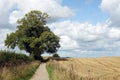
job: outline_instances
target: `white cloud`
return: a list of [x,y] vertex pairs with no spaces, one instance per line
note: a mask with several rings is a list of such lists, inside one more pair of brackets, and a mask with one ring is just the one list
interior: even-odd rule
[[5,49],[5,47],[4,42],[6,38],[6,34],[8,34],[12,32],[11,30],[7,29],[0,29],[1,34],[0,35],[0,49]]
[[120,30],[118,28],[114,28],[108,27],[110,26],[106,24],[102,25],[104,24],[98,24],[94,26],[92,24],[86,23],[73,22],[68,20],[68,21],[57,22],[52,24],[49,24],[50,28],[52,29],[54,33],[60,36],[62,41],[61,46],[61,48],[66,50],[66,49],[71,51],[71,50],[75,52],[77,51],[78,53],[78,50],[81,54],[81,51],[87,51],[89,54],[89,51],[106,51],[108,52],[114,50],[120,50],[120,49],[116,48],[120,46],[119,44],[115,45],[117,44],[115,43],[119,43],[120,38],[119,34],[120,36]]
[[116,27],[120,27],[120,13],[119,15],[120,11],[120,0],[110,0],[112,1],[108,0],[102,0],[101,6],[100,6],[102,10],[110,14],[110,19],[111,25],[109,26]]
[[[37,1],[33,0],[3,0],[3,1],[1,0],[0,3],[0,11],[3,13],[0,13],[0,18],[1,16],[0,21],[0,25],[2,22],[6,24],[6,23],[10,23],[12,24],[16,23],[16,20],[21,17],[26,13],[27,13],[32,10],[39,10],[45,12],[47,12],[51,17],[52,18],[56,19],[60,18],[69,17],[73,15],[74,15],[74,13],[71,9],[66,6],[62,6],[61,3],[61,1],[59,0],[35,0]],[[4,8],[6,9],[3,9]]]
[[61,46],[61,48],[67,50],[65,49],[70,49],[79,48],[79,47],[78,43],[74,40],[67,36],[62,36],[59,38],[61,38],[60,42]]
[[[50,25],[50,29],[51,27],[56,34],[62,36],[60,35],[65,35],[69,36],[69,37],[74,39],[79,40],[79,39],[85,41],[89,41],[96,40],[99,34],[100,35],[104,35],[102,34],[106,33],[107,28],[108,30],[107,25],[101,25],[99,24],[95,26],[91,25],[93,24],[85,23],[74,22],[67,20],[69,21],[57,22]],[[100,36],[99,37],[100,39]]]
[[120,29],[112,28],[111,28],[108,35],[110,38],[116,39],[120,39]]
[[14,11],[13,10],[9,16],[9,23],[11,24],[15,24],[17,20],[21,18],[23,16],[20,14],[23,14],[19,11],[15,10]]

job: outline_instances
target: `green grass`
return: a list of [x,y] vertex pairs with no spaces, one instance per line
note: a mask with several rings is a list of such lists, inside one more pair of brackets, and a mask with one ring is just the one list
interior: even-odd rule
[[48,64],[47,63],[46,68],[47,70],[49,75],[49,79],[52,80],[53,80],[53,76],[54,68],[52,65]]

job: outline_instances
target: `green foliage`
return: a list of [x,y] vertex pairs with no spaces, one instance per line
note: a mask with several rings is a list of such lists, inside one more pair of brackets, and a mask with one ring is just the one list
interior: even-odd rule
[[9,51],[4,51],[6,50],[2,51],[1,49],[0,54],[0,65],[5,65],[7,63],[16,63],[18,61],[24,61],[24,62],[28,61],[32,61],[34,59],[28,58],[30,57],[24,54],[17,53]]
[[50,53],[54,53],[58,51],[56,50],[58,50],[60,46],[59,42],[60,38],[56,35],[46,26],[47,20],[49,16],[48,17],[47,13],[43,13],[39,11],[35,10],[33,11],[32,11],[27,14],[21,19],[18,20],[17,30],[14,32],[8,35],[7,36],[6,40],[5,41],[5,45],[10,48],[14,49],[17,45],[19,48],[19,49],[27,51],[27,52],[36,56],[40,56],[45,52]]
[[54,56],[53,57],[61,58],[60,57],[57,53],[56,53],[52,55]]

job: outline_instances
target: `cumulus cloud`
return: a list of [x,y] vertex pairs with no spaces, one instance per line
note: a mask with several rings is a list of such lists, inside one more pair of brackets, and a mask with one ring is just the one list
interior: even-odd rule
[[120,29],[116,28],[110,28],[109,25],[106,24],[102,25],[104,24],[99,24],[95,25],[95,26],[89,23],[85,23],[73,22],[68,20],[68,21],[57,22],[52,24],[49,24],[50,28],[54,31],[53,32],[61,37],[61,50],[65,50],[69,51],[67,50],[74,51],[76,53],[83,53],[83,51],[89,52],[90,51],[106,51],[108,52],[114,50],[119,50],[118,48],[120,45],[116,43],[119,43],[120,38],[119,34],[120,36]]
[[0,35],[0,49],[5,49],[4,45],[5,47],[4,42],[4,41],[6,37],[6,34],[8,34],[12,32],[11,30],[7,29],[0,29],[1,34]]
[[109,38],[116,39],[120,39],[120,29],[112,28],[111,28],[108,35],[109,35]]
[[37,1],[33,0],[19,0],[21,1],[17,0],[0,0],[0,12],[1,10],[0,17],[0,23],[2,28],[3,26],[3,28],[9,25],[10,24],[15,24],[17,19],[21,18],[21,16],[22,18],[24,14],[27,13],[32,10],[39,10],[43,12],[47,12],[51,17],[52,19],[56,19],[60,18],[69,17],[74,15],[74,12],[71,10],[73,9],[71,9],[66,6],[62,6],[61,4],[61,0],[35,0]]
[[110,18],[109,22],[111,23],[110,26],[115,27],[120,27],[120,13],[119,15],[120,11],[120,0],[110,0],[112,1],[108,0],[102,0],[102,2],[100,6],[102,10],[108,13],[109,15],[110,13]]
[[[61,37],[61,42],[60,40],[61,48],[65,50],[67,49],[70,50],[70,49],[79,48],[79,46],[77,42],[69,37],[65,35],[64,35],[62,36]],[[71,44],[70,45],[70,43],[71,43]]]

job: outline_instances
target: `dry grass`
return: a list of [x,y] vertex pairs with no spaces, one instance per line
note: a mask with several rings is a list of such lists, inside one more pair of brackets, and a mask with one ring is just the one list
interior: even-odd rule
[[48,63],[47,64],[48,68],[49,66],[53,68],[53,71],[51,71],[52,76],[51,77],[52,80],[120,80],[120,57],[107,57],[105,58],[71,58],[67,60],[63,61],[59,61],[53,60]]
[[34,62],[24,63],[14,66],[5,66],[0,68],[0,80],[26,80],[30,78],[33,73],[34,69],[38,66],[39,66],[40,62],[38,61],[32,61]]

